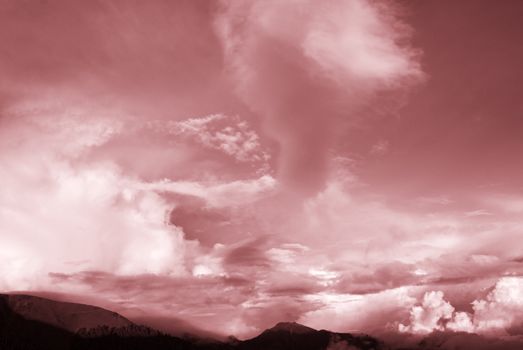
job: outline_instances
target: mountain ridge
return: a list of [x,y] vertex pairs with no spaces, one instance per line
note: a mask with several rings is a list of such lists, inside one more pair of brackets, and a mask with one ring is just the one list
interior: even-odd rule
[[122,349],[131,350],[311,350],[444,350],[499,350],[523,350],[523,339],[501,339],[487,338],[477,334],[436,332],[425,336],[412,336],[397,334],[397,342],[389,339],[385,342],[369,335],[358,333],[337,333],[322,329],[318,330],[295,322],[280,322],[262,332],[254,337],[243,341],[231,336],[225,341],[196,337],[180,337],[169,335],[148,327],[139,325],[112,311],[85,304],[67,303],[29,295],[11,294],[0,294],[0,350],[108,350]]
[[[366,338],[356,337],[350,334],[335,333],[324,330],[320,331],[295,322],[280,322],[251,339],[241,341],[232,337],[227,341],[214,340],[192,337],[186,339],[168,335],[136,324],[115,312],[91,305],[62,302],[44,298],[22,294],[0,294],[0,337],[4,343],[0,343],[2,350],[7,349],[46,349],[41,342],[33,342],[40,337],[46,343],[53,344],[49,349],[57,350],[94,349],[150,349],[161,350],[165,349],[234,350],[276,350],[280,349],[323,350],[334,344],[344,344],[352,346],[352,349],[377,350],[382,348],[375,346],[380,342],[370,337]],[[24,334],[31,334],[30,340]],[[95,322],[98,315],[101,318]]]

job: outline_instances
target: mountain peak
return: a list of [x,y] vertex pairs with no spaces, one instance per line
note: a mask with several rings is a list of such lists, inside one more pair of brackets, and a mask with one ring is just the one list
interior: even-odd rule
[[268,330],[269,331],[284,331],[299,334],[314,332],[317,331],[314,329],[295,322],[279,322],[273,327]]

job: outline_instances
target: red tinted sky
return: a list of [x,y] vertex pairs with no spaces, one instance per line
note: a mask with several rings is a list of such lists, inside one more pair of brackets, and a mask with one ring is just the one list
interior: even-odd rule
[[344,1],[234,2],[8,1],[0,1],[0,76],[0,290],[46,292],[107,307],[131,317],[182,320],[198,328],[247,337],[279,321],[298,321],[317,328],[418,333],[442,330],[513,335],[522,331],[516,322],[523,314],[522,249],[517,244],[523,233],[522,103],[518,93],[523,82],[521,28],[523,5],[520,1]]

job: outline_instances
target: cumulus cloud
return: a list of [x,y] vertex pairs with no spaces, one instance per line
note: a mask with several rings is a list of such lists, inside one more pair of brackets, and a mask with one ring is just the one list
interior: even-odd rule
[[445,299],[442,291],[433,291],[425,293],[421,305],[413,306],[410,312],[410,324],[406,325],[400,324],[398,329],[402,332],[425,334],[435,331],[444,331],[465,332],[492,335],[522,334],[521,319],[523,312],[523,279],[519,277],[502,277],[484,299],[477,299],[472,302],[472,313],[458,311]]
[[451,319],[455,308],[443,299],[443,292],[439,291],[434,291],[432,292],[428,292],[424,295],[422,303],[420,306],[414,306],[410,312],[410,320],[411,322],[409,326],[400,325],[399,330],[403,332],[422,333],[429,333],[438,330],[444,330],[444,324],[442,323]]
[[[0,258],[5,269],[2,278],[2,289],[20,289],[36,286],[49,271],[71,271],[75,269],[95,269],[115,271],[125,274],[142,273],[184,273],[184,243],[182,231],[164,220],[170,208],[170,204],[153,191],[137,190],[135,184],[140,180],[124,174],[118,166],[112,163],[76,164],[75,157],[81,149],[98,146],[106,137],[106,129],[95,123],[89,125],[75,124],[74,119],[69,119],[68,123],[75,126],[70,128],[67,136],[55,125],[34,129],[27,123],[21,133],[31,137],[18,139],[18,147],[4,147],[0,157],[2,182],[7,186],[0,196],[1,236]],[[16,128],[9,129],[11,141],[16,133]],[[57,120],[46,120],[51,123]]]
[[471,318],[469,314],[465,312],[456,312],[451,320],[446,324],[446,328],[455,332],[470,332],[473,328],[473,324]]
[[497,282],[493,290],[489,293],[485,299],[478,299],[473,302],[475,329],[479,332],[489,332],[504,331],[522,334],[521,323],[521,318],[523,315],[523,278],[519,277],[504,277]]

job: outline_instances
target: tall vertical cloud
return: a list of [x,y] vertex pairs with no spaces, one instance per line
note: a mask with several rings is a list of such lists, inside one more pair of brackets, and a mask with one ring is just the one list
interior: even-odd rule
[[300,192],[313,193],[322,187],[327,177],[328,150],[335,145],[337,132],[343,124],[360,117],[364,109],[379,93],[392,92],[410,85],[422,76],[415,51],[408,45],[410,28],[397,18],[397,9],[385,2],[370,3],[358,0],[316,2],[312,1],[229,2],[223,3],[221,15],[216,19],[216,29],[223,43],[226,60],[237,93],[250,108],[263,119],[267,133],[279,143],[280,155],[278,165],[279,179]]

